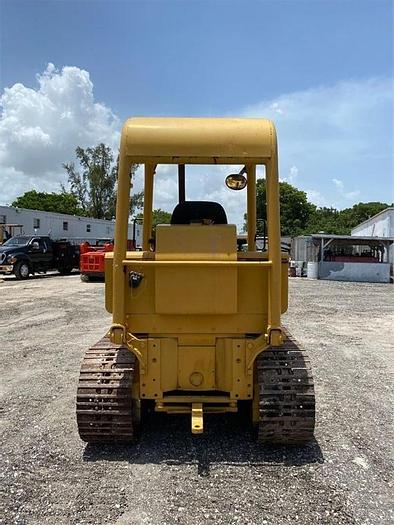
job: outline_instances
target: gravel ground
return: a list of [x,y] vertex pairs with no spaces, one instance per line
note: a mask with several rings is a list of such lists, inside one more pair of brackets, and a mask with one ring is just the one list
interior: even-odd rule
[[112,524],[116,525],[221,523],[226,524],[386,524],[393,523],[392,430],[392,384],[394,307],[392,286],[358,283],[339,283],[292,278],[290,285],[290,311],[284,322],[310,353],[315,375],[317,400],[317,420],[316,441],[305,448],[260,448],[254,442],[242,416],[218,416],[205,419],[206,434],[191,436],[189,417],[152,415],[146,423],[141,441],[137,446],[95,448],[80,441],[77,434],[74,411],[75,393],[81,358],[85,349],[101,337],[109,324],[110,318],[103,308],[103,283],[81,283],[78,275],[62,277],[48,275],[20,283],[9,277],[0,283],[0,329],[2,381],[1,386],[2,413],[1,434],[2,445],[1,486],[3,507],[0,522],[8,524]]

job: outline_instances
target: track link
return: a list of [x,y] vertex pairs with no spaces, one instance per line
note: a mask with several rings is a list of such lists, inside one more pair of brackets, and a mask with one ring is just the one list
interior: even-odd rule
[[290,444],[299,445],[307,443],[313,439],[315,420],[315,400],[313,380],[309,359],[306,354],[295,341],[287,331],[286,339],[282,347],[271,347],[260,354],[256,361],[259,390],[259,409],[258,442],[269,444]]
[[106,336],[87,351],[82,362],[77,393],[76,413],[79,435],[83,441],[94,443],[103,442],[119,442],[132,441],[134,437],[133,420],[133,409],[132,390],[135,366],[135,356],[125,347],[112,343]]

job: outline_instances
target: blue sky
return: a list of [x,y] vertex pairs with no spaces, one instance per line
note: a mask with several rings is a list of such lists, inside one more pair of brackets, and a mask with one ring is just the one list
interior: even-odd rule
[[[3,113],[0,124],[0,177],[14,182],[12,190],[0,192],[0,202],[7,202],[27,186],[48,190],[56,189],[63,176],[60,163],[69,160],[78,139],[82,146],[101,138],[116,148],[120,123],[130,115],[239,116],[268,116],[277,122],[281,157],[281,177],[308,192],[310,199],[320,205],[348,206],[361,200],[393,200],[392,110],[393,106],[393,2],[384,0],[340,0],[238,1],[233,0],[103,1],[37,1],[1,0],[1,85]],[[158,206],[171,207],[174,187],[165,168],[158,179]],[[205,185],[201,196],[201,185],[190,183],[190,197],[211,197],[233,199],[223,192],[219,176],[213,180],[220,188]],[[231,201],[234,216],[240,211],[235,201]],[[49,111],[53,111],[52,123],[44,120]],[[25,137],[25,147],[16,135]]]

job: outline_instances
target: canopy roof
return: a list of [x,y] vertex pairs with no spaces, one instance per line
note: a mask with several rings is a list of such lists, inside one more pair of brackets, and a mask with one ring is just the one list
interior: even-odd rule
[[122,130],[121,153],[130,158],[132,162],[139,163],[214,164],[227,164],[266,163],[271,157],[276,156],[276,135],[274,126],[271,121],[264,119],[218,118],[132,118],[127,120]]
[[310,237],[314,240],[318,241],[322,239],[326,241],[330,240],[338,244],[363,245],[393,244],[394,240],[394,237],[360,236],[336,235],[332,234],[312,234]]

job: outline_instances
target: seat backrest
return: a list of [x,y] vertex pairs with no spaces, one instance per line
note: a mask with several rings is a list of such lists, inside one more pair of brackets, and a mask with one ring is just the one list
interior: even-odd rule
[[183,224],[171,225],[165,224],[156,226],[156,243],[155,260],[193,260],[197,261],[202,260],[237,260],[236,225],[211,225],[207,226],[199,224],[191,224],[187,225]]
[[171,224],[175,225],[184,224],[200,223],[227,224],[227,217],[224,209],[219,203],[207,201],[186,201],[176,205],[173,211],[171,219]]

